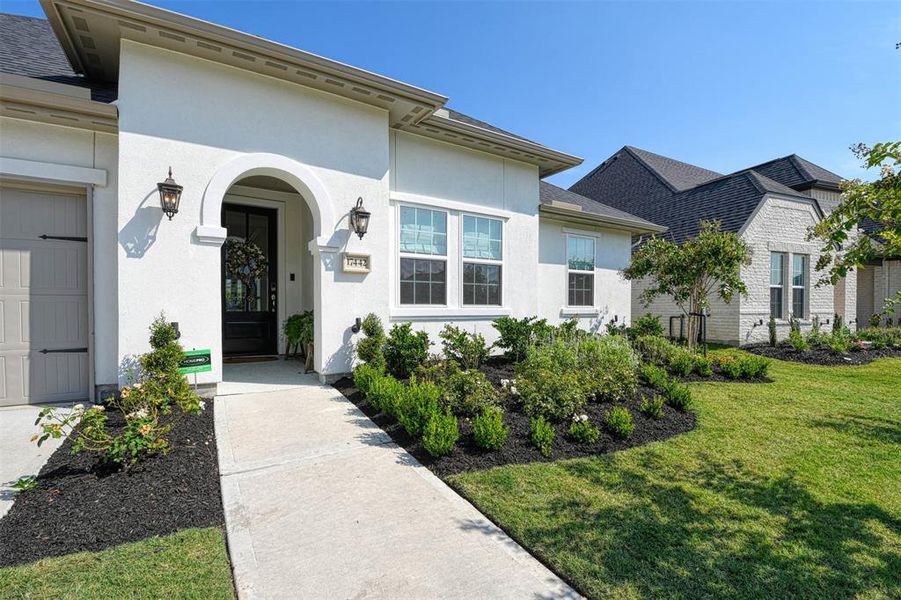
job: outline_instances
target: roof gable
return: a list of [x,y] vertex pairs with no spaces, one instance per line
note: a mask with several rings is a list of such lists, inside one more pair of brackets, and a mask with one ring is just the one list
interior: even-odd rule
[[722,174],[687,163],[630,146],[625,146],[624,150],[630,153],[643,163],[646,167],[659,177],[662,181],[676,191],[682,191],[723,176]]
[[837,189],[842,180],[840,176],[795,154],[775,159],[750,168],[769,178],[786,186],[796,189],[805,189],[818,185]]

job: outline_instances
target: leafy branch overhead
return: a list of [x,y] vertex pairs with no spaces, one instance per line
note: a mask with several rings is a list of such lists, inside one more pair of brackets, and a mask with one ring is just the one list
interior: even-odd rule
[[709,308],[711,294],[715,293],[726,302],[730,302],[736,296],[748,293],[740,275],[741,266],[750,263],[750,249],[735,233],[721,231],[720,222],[701,221],[698,235],[680,244],[658,237],[653,237],[634,253],[630,266],[623,271],[624,278],[631,280],[649,278],[649,286],[641,293],[641,300],[647,307],[657,296],[669,296],[689,316],[688,339],[690,347],[695,343],[698,326],[696,314]]

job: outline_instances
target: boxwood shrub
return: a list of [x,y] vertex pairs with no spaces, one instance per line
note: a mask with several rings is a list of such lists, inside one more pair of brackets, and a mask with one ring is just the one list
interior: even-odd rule
[[503,423],[503,411],[497,408],[492,407],[486,409],[480,414],[475,417],[472,422],[473,435],[476,445],[482,448],[490,450],[496,450],[501,448],[507,440],[509,433],[509,428]]
[[440,412],[440,400],[442,396],[442,389],[433,383],[426,381],[420,382],[413,378],[398,397],[396,403],[396,417],[407,433],[414,437],[419,437],[423,432],[426,425],[431,418]]
[[656,336],[642,336],[635,339],[633,343],[634,347],[644,358],[648,362],[662,366],[667,366],[679,347],[662,337]]
[[553,443],[555,436],[555,432],[553,426],[542,416],[531,419],[531,441],[543,456],[548,457],[551,455]]
[[516,386],[525,413],[532,417],[542,416],[550,419],[561,420],[582,412],[587,401],[578,353],[574,345],[561,339],[557,339],[547,345],[532,347],[528,350],[526,359],[516,366]]
[[445,406],[458,416],[475,416],[487,409],[497,406],[499,402],[499,395],[484,373],[474,369],[464,371],[454,366],[448,366],[445,380],[441,383],[445,391]]
[[677,410],[684,411],[688,409],[692,403],[692,398],[690,390],[686,385],[675,381],[669,381],[663,389],[663,394],[668,404]]
[[372,383],[378,379],[384,377],[384,373],[376,366],[370,363],[365,363],[357,366],[354,370],[354,386],[365,396],[369,395]]
[[396,416],[397,404],[398,399],[404,392],[404,385],[392,376],[388,375],[384,375],[371,381],[369,385],[369,391],[367,397],[371,405],[382,413],[392,416]]
[[611,409],[605,416],[605,427],[614,435],[621,438],[627,438],[634,432],[634,423],[630,412],[624,407],[619,406]]
[[424,429],[423,434],[423,447],[429,454],[435,457],[443,456],[451,453],[459,437],[459,426],[457,417],[448,411],[443,412],[439,412],[431,416]]
[[635,396],[638,382],[637,377],[638,359],[625,337],[608,335],[603,337],[592,337],[581,340],[577,347],[579,368],[583,379],[584,391],[589,395],[610,402],[623,402]]
[[426,362],[429,347],[431,343],[425,331],[413,331],[411,322],[396,324],[392,327],[384,346],[384,354],[388,371],[393,375],[402,379],[408,378],[416,368]]

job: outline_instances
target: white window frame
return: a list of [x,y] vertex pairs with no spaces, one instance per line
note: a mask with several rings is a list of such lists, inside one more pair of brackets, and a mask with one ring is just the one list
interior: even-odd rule
[[[495,308],[505,306],[505,287],[506,269],[504,265],[504,260],[507,255],[506,246],[507,236],[505,230],[505,219],[497,217],[471,212],[460,212],[458,216],[459,260],[459,282],[458,289],[460,306],[466,308]],[[483,219],[499,222],[501,227],[501,260],[464,257],[464,221],[466,216],[478,219]],[[466,304],[465,299],[465,263],[495,265],[500,267],[500,296],[498,304]]]
[[[597,279],[596,275],[597,265],[597,237],[588,235],[566,233],[565,237],[564,258],[566,266],[565,293],[565,304],[566,308],[579,309],[591,308],[595,307],[597,295]],[[588,270],[574,269],[570,268],[569,259],[569,242],[571,238],[576,238],[585,239],[591,241],[593,250],[592,265],[592,269]],[[569,277],[571,273],[580,274],[587,274],[592,276],[592,282],[591,303],[583,305],[574,305],[570,304],[569,289]]]
[[[808,294],[810,271],[810,260],[809,255],[799,253],[795,254],[790,254],[790,266],[788,275],[791,292],[791,307],[790,314],[797,319],[806,319],[808,314],[809,300],[809,292]],[[801,257],[803,266],[802,279],[802,285],[795,285],[794,280],[795,271],[794,270],[794,263],[795,257]],[[795,294],[797,290],[801,290],[803,294],[802,303],[802,310],[800,315],[794,314]]]
[[[450,245],[449,241],[450,215],[448,210],[441,208],[414,204],[398,203],[395,216],[396,242],[395,240],[396,264],[395,290],[397,301],[397,306],[405,308],[448,308],[448,303],[450,274],[449,269],[450,264],[449,259]],[[401,277],[402,273],[401,264],[402,259],[429,260],[445,262],[445,301],[441,304],[429,304],[403,303],[401,293]],[[401,226],[401,213],[403,208],[426,210],[445,214],[445,230],[446,242],[444,255],[415,253],[401,250],[402,231]]]
[[[790,269],[790,254],[786,252],[771,251],[769,255],[769,262],[768,277],[770,294],[767,299],[769,308],[768,313],[778,319],[784,321],[787,307],[786,298],[787,296],[786,291],[787,286],[786,281],[787,273]],[[777,315],[772,315],[772,308],[771,291],[774,287],[782,289],[781,314]],[[772,284],[772,275],[773,265],[772,260],[774,255],[780,255],[782,258],[782,276],[779,284]]]

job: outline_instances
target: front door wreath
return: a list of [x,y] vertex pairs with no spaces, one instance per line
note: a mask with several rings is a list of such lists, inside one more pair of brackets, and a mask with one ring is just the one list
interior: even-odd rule
[[236,238],[229,238],[226,242],[226,272],[227,276],[237,279],[244,285],[244,311],[250,311],[250,302],[256,298],[256,285],[258,280],[268,273],[269,263],[261,248],[253,242]]

